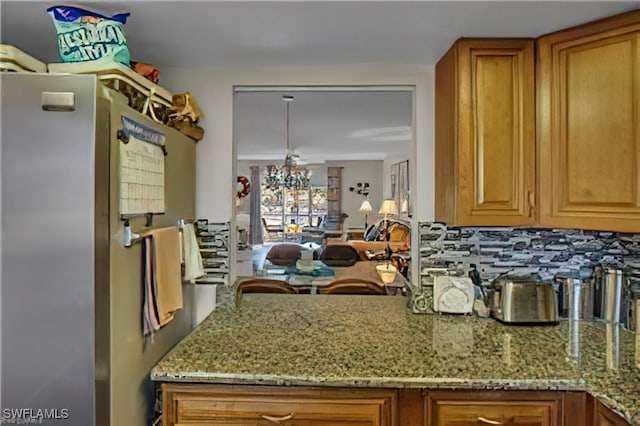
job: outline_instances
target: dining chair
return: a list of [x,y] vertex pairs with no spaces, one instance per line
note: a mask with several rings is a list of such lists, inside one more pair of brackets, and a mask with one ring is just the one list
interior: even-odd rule
[[341,278],[333,280],[328,286],[320,290],[322,294],[351,294],[374,295],[386,295],[385,288],[379,284],[370,280],[359,278]]
[[291,294],[298,294],[295,288],[284,281],[264,278],[252,278],[242,281],[237,285],[236,294],[236,304],[241,300],[243,294],[248,293],[268,293]]
[[295,265],[297,260],[301,258],[302,248],[299,244],[289,243],[279,243],[272,246],[268,252],[265,258],[273,264],[280,266],[290,266]]
[[360,256],[357,250],[353,247],[347,244],[329,244],[324,246],[319,258],[325,265],[330,266],[346,267],[355,265],[360,260]]
[[269,235],[271,238],[271,234],[275,234],[275,238],[282,238],[282,237],[284,233],[284,226],[282,225],[269,225],[264,217],[261,218],[265,230]]

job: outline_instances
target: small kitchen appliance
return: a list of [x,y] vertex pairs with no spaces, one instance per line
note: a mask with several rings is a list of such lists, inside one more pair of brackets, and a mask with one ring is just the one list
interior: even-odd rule
[[435,312],[448,313],[465,314],[472,313],[475,294],[474,285],[471,279],[466,277],[450,276],[446,275],[434,276],[433,301],[433,308]]
[[494,290],[490,303],[491,315],[498,320],[507,323],[554,323],[558,321],[558,309],[556,295],[552,283],[537,281],[518,277],[500,276],[491,283]]

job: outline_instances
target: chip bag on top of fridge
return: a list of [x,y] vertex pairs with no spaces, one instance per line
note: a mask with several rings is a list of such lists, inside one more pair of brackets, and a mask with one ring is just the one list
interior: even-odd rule
[[53,20],[57,34],[57,42],[59,55],[63,62],[83,62],[96,60],[108,57],[129,67],[130,55],[124,33],[124,25],[130,13],[122,13],[110,17],[76,7],[68,6],[54,6],[47,9]]

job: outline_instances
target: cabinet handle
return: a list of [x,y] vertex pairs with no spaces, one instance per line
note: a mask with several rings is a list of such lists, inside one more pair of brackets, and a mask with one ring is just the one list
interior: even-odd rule
[[535,195],[533,191],[529,190],[527,195],[528,195],[529,212],[528,217],[529,215],[529,218],[533,217],[534,212],[535,208]]
[[493,420],[480,416],[476,418],[479,423],[494,425],[503,425],[507,424],[507,421],[505,420]]
[[275,424],[280,424],[285,421],[288,420],[292,419],[294,417],[294,413],[290,413],[290,414],[278,417],[277,416],[263,415],[261,416],[263,419]]

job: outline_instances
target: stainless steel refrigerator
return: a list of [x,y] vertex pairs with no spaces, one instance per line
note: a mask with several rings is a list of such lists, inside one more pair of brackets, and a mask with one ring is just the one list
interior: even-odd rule
[[[118,211],[118,142],[117,136],[123,115],[166,135],[165,185],[166,213],[153,219],[153,227],[173,226],[180,219],[194,219],[195,201],[195,143],[175,130],[151,121],[129,107],[124,96],[101,85],[94,75],[62,75],[2,73],[0,77],[1,105],[0,160],[1,192],[1,250],[0,317],[1,323],[0,418],[40,416],[44,425],[146,425],[153,407],[153,389],[147,375],[153,365],[191,329],[192,288],[184,286],[184,308],[148,342],[142,336],[141,244],[126,248],[122,245],[123,223]],[[130,219],[133,230],[145,230],[145,218]]]

